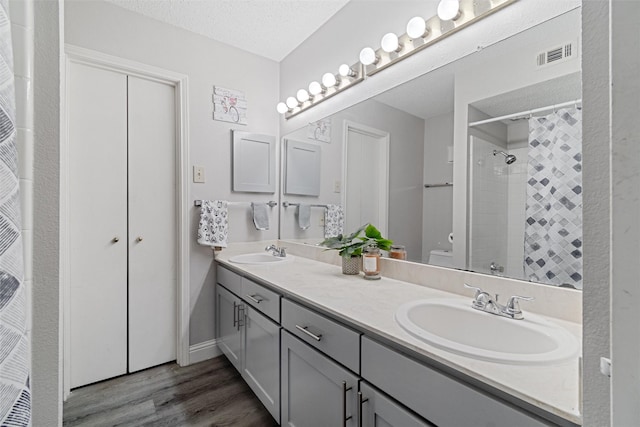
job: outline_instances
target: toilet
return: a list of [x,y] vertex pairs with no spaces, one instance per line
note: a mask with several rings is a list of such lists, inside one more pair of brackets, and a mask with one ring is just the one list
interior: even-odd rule
[[444,267],[453,267],[452,252],[444,250],[431,250],[428,262],[428,264],[433,265]]

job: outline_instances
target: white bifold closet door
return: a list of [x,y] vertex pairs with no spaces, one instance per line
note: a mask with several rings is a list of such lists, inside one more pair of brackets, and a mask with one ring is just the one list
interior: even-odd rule
[[128,80],[129,96],[128,108],[129,124],[129,360],[129,372],[133,372],[176,359],[176,240],[176,139],[174,87],[164,84],[129,76]]
[[71,388],[73,388],[174,360],[176,356],[176,257],[175,99],[172,86],[86,65],[72,63],[68,70],[69,152],[68,182],[70,299],[69,303]]

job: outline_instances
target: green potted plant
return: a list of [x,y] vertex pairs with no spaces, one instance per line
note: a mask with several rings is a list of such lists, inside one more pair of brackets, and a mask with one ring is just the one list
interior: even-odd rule
[[[341,234],[335,237],[325,239],[320,245],[334,250],[338,250],[339,254],[342,258],[342,270],[343,274],[359,274],[362,254],[364,250],[368,247],[374,246],[382,250],[389,251],[393,241],[384,238],[376,227],[371,224],[365,224],[353,233],[346,235]],[[364,232],[364,236],[361,236],[362,232]]]

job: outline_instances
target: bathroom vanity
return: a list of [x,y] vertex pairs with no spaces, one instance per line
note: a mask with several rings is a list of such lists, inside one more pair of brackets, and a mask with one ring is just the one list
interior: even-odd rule
[[[386,425],[402,427],[415,426],[517,426],[580,425],[578,354],[560,362],[545,365],[505,364],[479,360],[432,346],[414,337],[398,326],[394,316],[400,305],[416,300],[446,298],[470,302],[469,298],[420,285],[387,278],[375,282],[365,281],[359,276],[342,275],[338,266],[299,256],[291,261],[263,264],[241,264],[230,262],[229,258],[247,251],[246,246],[228,248],[217,256],[216,324],[218,345],[272,415],[283,426],[363,426]],[[580,327],[570,322],[549,318],[550,322],[560,325],[579,341]]]

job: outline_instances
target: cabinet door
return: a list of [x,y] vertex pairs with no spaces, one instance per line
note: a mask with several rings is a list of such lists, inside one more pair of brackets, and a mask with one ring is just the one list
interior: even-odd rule
[[428,427],[433,425],[412,414],[409,410],[405,408],[393,400],[387,397],[373,388],[365,382],[360,382],[360,395],[358,399],[360,407],[360,413],[362,417],[362,426],[367,427]]
[[357,427],[356,403],[358,378],[335,362],[283,330],[282,335],[281,368],[282,402],[281,425],[293,427]]
[[242,375],[244,379],[278,423],[280,419],[280,327],[275,323],[250,306],[246,306],[244,333],[244,359]]
[[216,288],[216,324],[218,344],[221,350],[238,371],[242,373],[242,328],[244,318],[240,319],[243,309],[242,301],[219,284]]
[[127,81],[125,75],[86,65],[71,63],[69,69],[68,103],[69,107],[69,174],[68,178],[69,198],[68,210],[69,214],[69,271],[70,293],[69,307],[70,325],[70,374],[73,388],[127,373],[127,113]]

